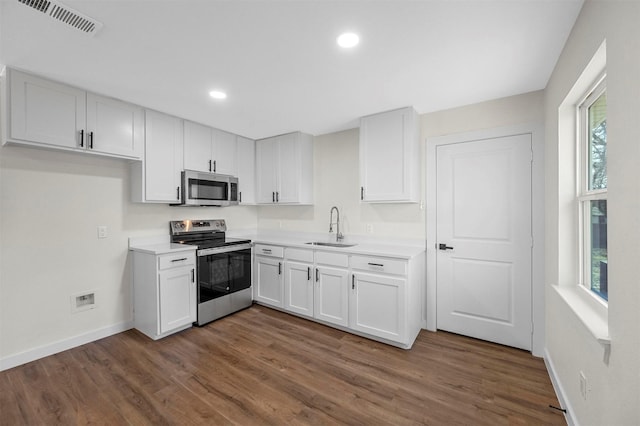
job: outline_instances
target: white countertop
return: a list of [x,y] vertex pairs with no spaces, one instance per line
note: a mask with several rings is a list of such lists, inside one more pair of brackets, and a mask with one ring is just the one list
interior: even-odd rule
[[168,235],[164,236],[129,238],[129,250],[157,255],[183,252],[196,250],[198,247],[191,245],[179,244],[171,243]]
[[335,242],[335,234],[331,240],[326,234],[303,234],[283,232],[284,233],[276,233],[249,235],[244,236],[250,238],[254,243],[275,245],[334,252],[341,252],[350,254],[369,255],[409,259],[422,254],[425,252],[425,246],[415,241],[405,242],[398,240],[387,240],[383,238],[368,238],[346,237],[341,243],[356,245],[349,247],[338,247],[310,245],[305,243],[312,241],[331,242]]
[[[340,253],[388,257],[406,259],[410,259],[425,252],[424,244],[419,240],[405,240],[389,238],[382,238],[359,236],[347,236],[341,243],[356,245],[349,247],[342,247],[320,246],[305,244],[312,241],[329,242],[335,241],[335,234],[325,234],[283,231],[274,231],[266,233],[240,232],[232,233],[233,238],[249,238],[253,243],[274,245]],[[129,250],[155,254],[164,254],[195,250],[196,246],[170,243],[170,236],[164,236],[129,238]]]

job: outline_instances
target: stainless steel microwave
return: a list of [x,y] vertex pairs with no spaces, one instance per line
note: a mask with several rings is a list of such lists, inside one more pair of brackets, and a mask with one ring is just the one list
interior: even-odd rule
[[233,176],[188,170],[182,171],[181,194],[181,203],[178,205],[187,206],[226,206],[238,204],[238,178]]

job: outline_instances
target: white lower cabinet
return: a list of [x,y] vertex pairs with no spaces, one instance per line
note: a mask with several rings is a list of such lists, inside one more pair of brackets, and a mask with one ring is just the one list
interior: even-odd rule
[[[256,249],[254,298],[257,302],[282,309],[288,312],[316,320],[325,324],[403,348],[411,347],[422,326],[422,302],[424,282],[424,252],[408,259],[402,258],[367,256],[353,253],[307,249],[257,244]],[[284,268],[284,281],[281,273]]]
[[308,317],[314,317],[314,279],[313,281],[314,269],[313,264],[290,261],[285,261],[285,309]]
[[348,283],[349,273],[347,269],[336,268],[325,266],[317,266],[316,271],[317,277],[316,290],[314,294],[314,300],[315,318],[333,324],[343,326],[347,326],[349,322]]
[[160,272],[159,277],[160,324],[160,334],[165,333],[187,324],[190,324],[196,320],[196,311],[192,305],[195,294],[195,280],[194,276],[195,272],[195,266],[189,265],[190,266],[176,268]]
[[288,248],[285,251],[285,272],[284,283],[285,293],[284,308],[288,311],[293,312],[308,317],[314,317],[314,287],[315,279],[313,259],[314,255],[312,250],[307,250]]
[[402,278],[371,274],[354,271],[352,275],[352,283],[350,297],[350,328],[358,331],[394,341],[404,342],[406,331],[406,303],[405,295],[406,279]]
[[145,252],[134,251],[133,259],[134,281],[134,324],[136,329],[155,340],[184,329],[191,327],[197,316],[196,306],[195,259],[195,249],[168,254],[153,254]]
[[254,300],[270,306],[282,308],[284,305],[283,254],[283,248],[275,246],[266,246],[257,244],[254,251],[256,255],[254,267]]

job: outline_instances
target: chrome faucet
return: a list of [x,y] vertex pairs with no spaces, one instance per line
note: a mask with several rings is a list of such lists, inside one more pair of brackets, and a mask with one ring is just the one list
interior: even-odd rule
[[342,233],[340,231],[340,224],[339,211],[337,207],[333,205],[330,212],[330,216],[329,233],[333,232],[333,212],[335,208],[336,214],[336,232],[337,230],[336,237],[336,242],[340,242],[344,237]]

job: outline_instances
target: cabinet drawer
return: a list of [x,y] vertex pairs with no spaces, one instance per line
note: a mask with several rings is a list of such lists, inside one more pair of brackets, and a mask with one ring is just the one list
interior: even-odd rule
[[331,266],[348,267],[348,255],[339,253],[317,251],[315,254],[316,263],[319,264],[329,265]]
[[363,256],[351,256],[351,268],[368,271],[382,272],[392,274],[403,275],[407,275],[407,262],[403,260]]
[[183,266],[188,265],[195,265],[195,251],[191,252],[183,252],[172,254],[159,256],[158,260],[159,264],[158,266],[160,270]]
[[279,258],[283,258],[284,248],[279,246],[266,245],[262,244],[255,244],[255,254],[258,255],[275,257]]
[[310,263],[313,263],[313,258],[314,258],[312,250],[308,250],[292,248],[286,248],[285,254],[287,260],[292,260]]

